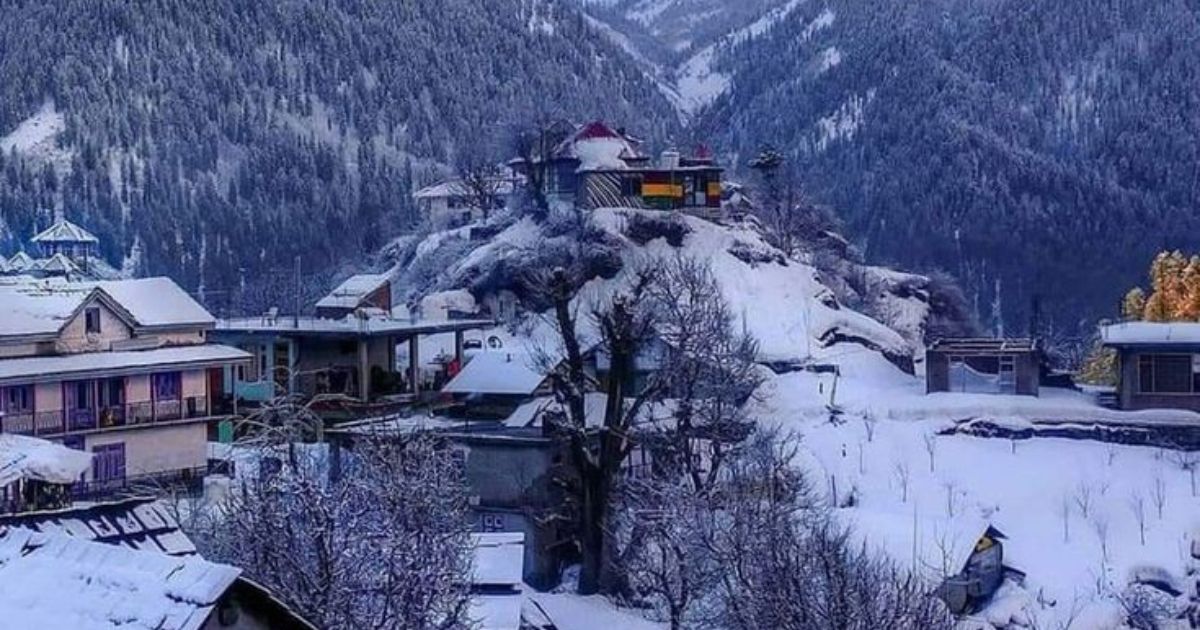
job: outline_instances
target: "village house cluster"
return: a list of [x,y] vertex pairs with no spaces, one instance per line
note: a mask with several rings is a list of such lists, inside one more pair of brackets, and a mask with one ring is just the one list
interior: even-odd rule
[[[81,581],[37,567],[47,556],[69,554],[88,572],[103,574],[111,563],[136,565],[152,574],[201,575],[194,598],[159,602],[172,613],[205,620],[241,618],[302,628],[308,625],[235,568],[202,561],[170,515],[144,493],[168,487],[198,493],[207,474],[230,472],[222,456],[237,436],[232,421],[283,399],[305,402],[321,418],[335,473],[363,435],[403,437],[417,431],[434,431],[461,454],[482,559],[492,570],[477,575],[490,628],[519,628],[522,585],[554,587],[569,556],[569,533],[554,515],[564,497],[553,476],[568,454],[550,419],[564,414],[547,380],[556,366],[513,344],[497,323],[509,308],[453,292],[435,296],[413,312],[397,302],[389,273],[361,274],[347,278],[303,313],[266,312],[219,319],[168,278],[116,279],[97,254],[97,238],[62,217],[33,239],[40,258],[19,252],[0,262],[0,523],[0,581],[30,571],[75,585],[82,602],[106,597],[98,581]],[[656,160],[642,153],[637,138],[599,122],[551,128],[548,150],[511,161],[486,208],[475,207],[461,180],[445,180],[414,194],[428,222],[444,226],[467,224],[510,202],[534,168],[542,169],[548,199],[586,209],[622,207],[676,211],[717,219],[742,202],[710,155],[665,152]],[[1100,340],[1118,354],[1118,384],[1107,402],[1121,409],[1200,409],[1200,323],[1127,322],[1103,327]],[[978,394],[1036,396],[1048,385],[1072,385],[1046,370],[1038,339],[935,339],[924,352],[925,385],[930,395]],[[979,522],[963,533],[969,545],[940,592],[956,611],[968,610],[995,590],[1003,574],[1003,533]],[[602,350],[585,349],[586,371],[599,388],[585,396],[588,430],[600,427],[608,401],[602,392],[610,367]],[[667,348],[657,339],[635,360],[634,379],[653,373]],[[632,477],[648,474],[655,466],[653,451],[637,447],[622,471]],[[671,421],[670,405],[651,405],[638,421],[648,428]],[[154,567],[123,556],[131,549],[156,553]],[[118,545],[122,550],[94,561],[96,545]]]

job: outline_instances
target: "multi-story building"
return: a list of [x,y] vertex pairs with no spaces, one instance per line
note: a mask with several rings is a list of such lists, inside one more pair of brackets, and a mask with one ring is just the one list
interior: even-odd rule
[[90,495],[105,494],[139,480],[170,482],[200,478],[206,465],[207,424],[220,418],[214,413],[214,397],[220,396],[224,369],[248,362],[249,354],[235,348],[207,343],[207,334],[215,325],[214,317],[168,278],[91,282],[69,282],[59,279],[7,279],[0,287],[0,432],[37,436],[93,454],[93,466],[83,476],[76,490]]

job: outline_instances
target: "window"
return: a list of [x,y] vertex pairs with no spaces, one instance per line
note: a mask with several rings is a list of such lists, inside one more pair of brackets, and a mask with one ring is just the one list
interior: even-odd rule
[[92,408],[93,397],[94,389],[92,381],[75,381],[68,384],[68,394],[70,397],[69,404],[69,408],[85,410]]
[[178,400],[181,395],[181,372],[168,372],[166,373],[158,373],[153,375],[153,391],[155,400]]
[[101,313],[99,307],[89,307],[85,309],[85,329],[87,334],[101,334]]
[[1196,360],[1193,355],[1179,354],[1161,354],[1159,355],[1140,355],[1138,366],[1139,393],[1169,394],[1189,394],[1199,390],[1196,386],[1200,380],[1197,376],[1196,367]]
[[4,411],[8,413],[28,413],[33,411],[33,385],[23,385],[21,386],[12,386],[3,389],[2,397],[0,397],[0,411]]

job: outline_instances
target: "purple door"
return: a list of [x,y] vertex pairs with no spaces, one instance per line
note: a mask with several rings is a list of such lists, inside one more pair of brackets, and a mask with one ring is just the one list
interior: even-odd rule
[[120,443],[95,446],[91,449],[93,453],[93,478],[96,483],[109,483],[124,480],[126,473],[125,445]]

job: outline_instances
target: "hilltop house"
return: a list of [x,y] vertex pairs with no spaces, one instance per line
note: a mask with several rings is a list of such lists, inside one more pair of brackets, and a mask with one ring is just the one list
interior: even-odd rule
[[[515,191],[515,177],[498,176],[487,181],[489,185],[481,186],[482,190],[473,193],[461,179],[457,178],[448,179],[420,189],[413,194],[414,199],[422,217],[434,227],[440,229],[456,227],[484,218],[487,213],[504,208]],[[481,196],[488,198],[480,202]]]
[[33,237],[32,241],[39,249],[43,258],[51,258],[57,255],[61,254],[85,270],[89,267],[89,260],[96,258],[99,239],[84,228],[63,218],[59,217],[51,226]]
[[220,373],[227,367],[245,362],[250,355],[234,348],[206,343],[208,331],[216,324],[212,316],[168,278],[97,282],[68,282],[58,279],[16,281],[0,286],[4,314],[0,319],[0,433],[33,435],[93,454],[93,464],[73,490],[77,496],[98,496],[121,490],[136,481],[160,483],[198,482],[206,470],[207,423],[220,419],[214,410],[214,397],[220,394]]
[[657,163],[639,150],[641,141],[619,129],[615,130],[603,122],[595,121],[576,128],[561,123],[547,130],[544,145],[551,148],[544,153],[532,156],[527,163],[525,158],[513,159],[509,164],[516,172],[526,175],[534,168],[544,169],[546,195],[551,201],[571,204],[586,209],[621,207],[683,211],[711,218],[721,216],[722,170],[704,149],[691,156],[684,156],[675,151],[664,151]]
[[1115,324],[1101,327],[1101,343],[1117,352],[1117,396],[1119,409],[1134,410],[1155,408],[1182,409],[1200,412],[1200,323],[1190,322],[1157,323],[1140,321]]

